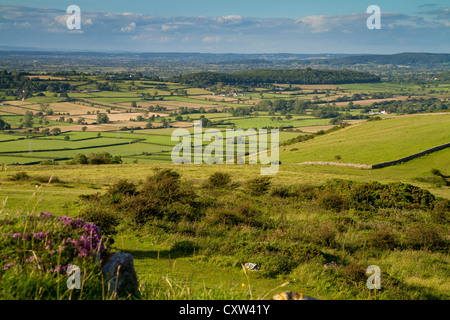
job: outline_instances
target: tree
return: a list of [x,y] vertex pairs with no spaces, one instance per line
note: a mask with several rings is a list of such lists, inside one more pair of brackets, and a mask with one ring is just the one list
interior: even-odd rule
[[1,119],[0,120],[0,130],[6,130],[11,129],[11,128],[10,124],[9,124]]
[[108,123],[109,121],[109,117],[104,113],[98,113],[97,116],[97,123],[101,124],[102,123]]
[[47,136],[51,133],[50,132],[49,128],[46,128],[42,130],[41,133],[45,135],[43,136]]
[[30,111],[26,111],[26,112],[23,119],[23,126],[27,128],[31,128],[32,127],[34,123],[33,118],[33,113]]
[[85,126],[84,127],[83,125],[82,130],[84,133],[87,129],[87,127]]
[[134,108],[138,107],[137,106],[136,102],[134,101],[131,102],[131,107]]
[[52,135],[57,136],[61,134],[62,132],[60,128],[55,128],[50,131],[52,134]]
[[88,164],[88,159],[86,155],[82,154],[78,154],[73,158],[72,162],[75,164]]

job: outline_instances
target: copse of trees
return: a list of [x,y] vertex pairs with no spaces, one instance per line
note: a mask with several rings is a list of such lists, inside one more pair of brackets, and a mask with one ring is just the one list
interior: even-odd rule
[[284,70],[249,70],[230,73],[206,72],[202,72],[172,77],[169,81],[200,87],[212,86],[221,83],[224,85],[252,85],[254,86],[263,84],[274,83],[305,84],[331,84],[356,83],[379,82],[380,78],[369,73],[346,70],[318,70],[308,68],[304,69]]
[[77,154],[73,159],[68,162],[68,164],[91,164],[95,165],[106,164],[120,164],[123,162],[120,155],[114,156],[107,152],[101,152],[99,153],[91,153],[91,154],[87,156],[84,154]]
[[6,122],[1,119],[0,120],[0,130],[7,130],[11,129],[11,125],[10,124]]

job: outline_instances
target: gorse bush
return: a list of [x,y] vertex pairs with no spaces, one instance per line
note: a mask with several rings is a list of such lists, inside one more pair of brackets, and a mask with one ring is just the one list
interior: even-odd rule
[[[0,228],[1,232],[0,241],[1,255],[0,266],[1,270],[0,277],[0,298],[5,299],[102,299],[101,269],[100,261],[109,252],[103,243],[101,233],[97,226],[82,219],[74,219],[70,217],[54,217],[48,213],[42,213],[38,215],[29,215],[24,218],[19,217],[0,220]],[[71,265],[75,265],[85,271],[83,277],[84,291],[67,289],[66,282],[68,276],[66,272]]]
[[256,196],[260,196],[266,193],[270,188],[271,182],[271,178],[267,176],[262,176],[260,177],[254,178],[247,181],[245,185],[246,189],[251,195]]
[[17,172],[17,173],[9,177],[9,180],[12,181],[27,181],[31,180],[31,177],[25,172]]
[[230,174],[226,173],[218,172],[214,172],[216,173],[211,174],[207,181],[204,185],[205,187],[214,188],[225,188],[230,187],[232,186]]

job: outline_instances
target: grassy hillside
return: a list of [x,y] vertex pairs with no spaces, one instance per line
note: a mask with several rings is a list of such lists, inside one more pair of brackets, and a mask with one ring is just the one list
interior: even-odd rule
[[[267,294],[267,299],[278,291],[291,290],[324,299],[374,299],[373,293],[366,286],[365,268],[369,265],[378,265],[382,271],[382,290],[377,292],[377,299],[448,299],[448,256],[441,250],[449,231],[445,224],[445,215],[438,215],[436,211],[387,206],[366,210],[352,207],[335,210],[333,201],[348,201],[339,184],[327,183],[330,179],[339,178],[367,183],[376,180],[386,183],[394,181],[409,182],[448,195],[448,187],[437,188],[414,179],[430,175],[425,168],[430,167],[438,169],[447,176],[446,166],[440,161],[448,158],[449,150],[443,150],[400,166],[395,171],[390,168],[375,170],[360,170],[353,168],[320,168],[316,166],[282,166],[265,194],[256,196],[248,194],[246,182],[259,176],[259,167],[247,165],[160,165],[165,169],[173,169],[181,174],[180,190],[194,191],[201,197],[193,202],[184,202],[186,194],[166,208],[183,215],[195,209],[191,205],[200,204],[198,215],[189,215],[184,219],[167,220],[169,212],[163,211],[160,218],[136,225],[128,213],[116,212],[121,220],[112,249],[132,253],[144,298],[152,299],[258,299]],[[3,202],[2,212],[27,214],[49,211],[57,215],[77,216],[90,205],[80,199],[78,195],[108,194],[109,187],[124,179],[141,186],[145,178],[154,174],[155,164],[154,165],[54,166],[7,167],[7,171],[0,172],[0,198]],[[203,183],[216,171],[230,174],[231,180],[237,187],[223,189],[202,187]],[[248,280],[240,265],[245,262],[256,262],[262,266],[262,272],[249,274]],[[91,211],[100,207],[102,213],[107,214],[116,208],[108,197],[104,203],[92,203]],[[310,200],[311,186],[324,185],[326,192],[318,193]],[[15,176],[24,170],[31,178],[10,181]],[[154,183],[147,185],[159,192],[164,190],[164,185]],[[336,268],[325,268],[324,264],[332,261],[337,263]],[[43,181],[53,175],[54,182],[48,184]],[[127,207],[126,212],[133,213],[135,207]],[[203,206],[210,209],[203,213]],[[276,288],[287,282],[283,288]]]
[[283,147],[280,151],[280,160],[284,163],[298,163],[308,161],[337,161],[336,157],[340,156],[340,162],[368,164],[374,164],[397,159],[446,143],[450,142],[450,114],[448,115],[432,115],[410,116],[386,119],[381,121],[373,121],[350,127],[322,136],[317,137],[311,140]]

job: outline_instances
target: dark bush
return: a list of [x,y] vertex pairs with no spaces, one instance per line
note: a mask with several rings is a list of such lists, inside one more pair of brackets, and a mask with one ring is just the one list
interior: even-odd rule
[[143,194],[154,199],[159,199],[163,204],[167,204],[176,201],[184,202],[193,200],[195,197],[193,190],[182,186],[180,174],[170,169],[162,169],[164,170],[157,169],[155,174],[147,177],[146,181],[142,185],[139,191]]
[[252,179],[248,180],[245,185],[246,189],[251,195],[256,196],[260,196],[267,192],[268,191],[270,187],[271,181],[270,177],[266,176],[262,176]]
[[363,283],[367,280],[367,276],[366,273],[367,267],[355,264],[351,264],[347,266],[345,266],[342,270],[342,276],[347,280],[353,282],[359,283]]
[[45,176],[37,176],[33,178],[38,182],[43,183],[65,183],[61,180],[56,176],[49,176],[51,177]]
[[405,245],[409,248],[417,250],[425,249],[426,250],[443,250],[448,249],[449,243],[444,237],[442,230],[440,228],[432,226],[414,226],[416,227],[411,227],[407,230],[406,235]]
[[17,173],[11,176],[10,176],[9,180],[12,181],[27,181],[31,180],[31,177],[25,172],[17,172]]
[[199,250],[199,246],[197,245],[192,241],[186,240],[182,240],[184,241],[179,241],[177,242],[172,246],[170,252],[175,253],[175,257],[177,254],[188,255],[192,255],[194,252]]
[[230,174],[226,173],[218,172],[214,172],[216,173],[211,174],[206,183],[205,184],[206,187],[215,188],[223,188],[230,187],[231,185],[231,178]]
[[230,226],[246,225],[249,226],[262,227],[268,223],[263,217],[261,212],[253,207],[249,203],[245,202],[244,203],[240,203],[222,207],[215,208],[211,208],[209,216],[210,221],[209,223],[213,225],[218,224],[222,224]]
[[125,179],[123,179],[109,187],[108,192],[110,195],[115,196],[132,196],[136,194],[137,192],[137,186],[133,183]]
[[336,212],[340,212],[343,210],[347,209],[348,207],[347,201],[344,196],[337,192],[331,190],[327,190],[319,193],[317,197],[317,202],[320,207],[324,209]]
[[294,193],[300,201],[301,200],[310,200],[314,199],[317,195],[318,191],[318,189],[316,186],[310,185],[299,185],[295,187]]
[[368,239],[368,246],[372,248],[386,250],[391,250],[397,247],[398,245],[395,234],[391,231],[386,229],[379,229],[369,234]]
[[295,195],[295,193],[291,191],[291,188],[286,186],[284,186],[274,187],[271,193],[271,196],[276,196],[282,198],[286,198],[291,197]]
[[441,198],[438,198],[433,204],[433,206],[431,211],[432,219],[436,222],[445,224],[449,222],[450,218],[449,211],[450,213],[450,200]]

